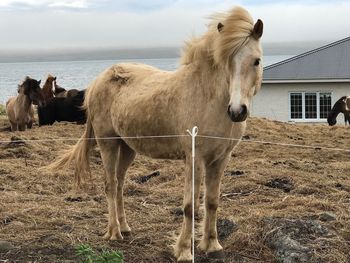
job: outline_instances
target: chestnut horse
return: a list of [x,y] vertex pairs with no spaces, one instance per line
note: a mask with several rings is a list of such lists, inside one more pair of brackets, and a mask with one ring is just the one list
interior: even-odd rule
[[26,127],[30,129],[34,121],[34,111],[33,104],[41,104],[43,98],[42,91],[40,87],[40,80],[38,81],[27,76],[22,84],[18,86],[18,96],[12,97],[7,101],[6,106],[6,110],[11,127],[11,131],[25,131]]
[[336,124],[336,119],[339,113],[343,113],[344,115],[345,125],[348,123],[350,126],[350,96],[343,96],[335,103],[328,115],[328,116],[327,120],[329,125],[332,126]]
[[[110,240],[123,239],[123,234],[131,231],[126,219],[123,198],[123,187],[126,171],[133,161],[137,152],[155,158],[181,159],[185,160],[184,199],[184,216],[181,231],[174,248],[177,261],[188,261],[193,259],[191,246],[192,228],[192,201],[197,211],[199,204],[199,191],[202,178],[205,186],[203,235],[198,247],[210,256],[223,255],[223,249],[218,240],[216,225],[220,190],[220,179],[229,160],[233,149],[244,133],[251,100],[260,88],[262,77],[262,50],[260,41],[263,31],[263,23],[259,19],[255,24],[249,13],[243,8],[237,7],[228,12],[215,16],[206,33],[201,37],[192,40],[187,43],[182,56],[182,65],[174,72],[165,71],[143,64],[127,63],[115,65],[102,72],[90,85],[87,91],[84,103],[88,116],[86,129],[80,141],[48,168],[52,170],[65,168],[70,164],[74,164],[77,183],[89,172],[89,154],[96,141],[100,149],[105,171],[105,191],[107,198],[109,215],[107,232],[103,238]],[[237,139],[232,141],[215,140],[199,137],[196,141],[194,200],[192,200],[191,141],[190,137],[134,139],[129,137],[182,134],[194,126],[198,126],[200,135],[211,135]],[[104,140],[103,137],[115,137],[120,137],[115,140]]]
[[42,89],[42,92],[45,102],[49,100],[54,97],[54,90],[56,82],[56,77],[49,74],[46,80]]

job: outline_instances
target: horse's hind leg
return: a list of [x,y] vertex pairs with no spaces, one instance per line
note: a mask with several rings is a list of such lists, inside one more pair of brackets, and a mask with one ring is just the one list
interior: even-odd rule
[[203,163],[198,163],[198,160],[197,162],[195,174],[195,181],[194,190],[195,188],[194,197],[194,213],[195,217],[197,217],[199,216],[200,198],[200,188],[202,180],[202,179],[204,176],[205,169]]
[[98,145],[100,149],[102,159],[105,170],[105,191],[107,199],[108,205],[108,228],[104,238],[110,240],[114,240],[123,239],[120,230],[120,225],[118,219],[118,213],[116,200],[117,194],[117,188],[116,167],[116,163],[118,155],[119,145],[120,142],[116,140],[115,141],[107,140],[97,140]]
[[130,166],[134,159],[136,155],[135,151],[133,151],[123,140],[120,144],[119,157],[117,167],[117,178],[118,182],[117,189],[117,201],[118,219],[120,224],[120,228],[122,233],[128,233],[132,231],[126,221],[126,217],[124,209],[123,190],[123,188],[126,172],[129,166]]
[[32,128],[33,122],[31,119],[27,124],[27,128],[30,129]]

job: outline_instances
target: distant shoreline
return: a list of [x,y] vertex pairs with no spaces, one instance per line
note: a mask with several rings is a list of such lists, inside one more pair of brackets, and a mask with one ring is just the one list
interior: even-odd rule
[[[80,61],[103,60],[121,60],[144,59],[160,59],[179,58],[181,55],[182,47],[152,47],[150,48],[112,48],[70,49],[63,50],[55,49],[31,50],[0,50],[0,63],[10,63],[33,62],[67,61]],[[322,46],[325,43],[317,42],[298,42],[294,43],[263,43],[264,56],[289,55],[299,54],[312,49]]]
[[0,62],[5,63],[30,62],[39,62],[62,61],[79,61],[102,60],[110,60],[133,59],[159,59],[178,58],[181,54],[181,48],[173,47],[160,47],[158,48],[127,49],[104,49],[78,50],[74,49],[70,50],[46,50],[40,51],[36,50],[30,51],[8,51],[10,52],[0,51]]

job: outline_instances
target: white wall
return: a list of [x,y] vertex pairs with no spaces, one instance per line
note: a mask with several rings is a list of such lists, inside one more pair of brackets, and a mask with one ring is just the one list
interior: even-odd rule
[[[263,83],[262,88],[254,98],[251,107],[251,116],[256,117],[262,117],[274,120],[289,122],[289,92],[303,92],[307,91],[332,92],[332,105],[341,97],[346,95],[350,95],[350,83],[289,83],[269,84]],[[339,114],[337,121],[340,124],[344,124],[344,119],[343,114]]]

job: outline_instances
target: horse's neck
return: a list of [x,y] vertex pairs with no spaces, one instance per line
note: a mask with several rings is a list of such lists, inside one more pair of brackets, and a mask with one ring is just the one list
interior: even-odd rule
[[47,95],[49,95],[53,93],[53,82],[50,82],[46,81],[43,87],[43,92]]
[[345,105],[345,111],[350,112],[350,97],[349,95],[346,99],[345,103],[346,107]]
[[[206,103],[210,102],[217,107],[221,107],[221,103],[227,105],[229,102],[228,85],[229,85],[223,70],[203,68],[203,66],[195,66],[194,64],[190,70],[191,72],[186,78],[187,85],[185,93],[191,98],[200,98],[204,102],[203,106],[207,106]],[[207,64],[205,67],[209,67]]]
[[229,83],[224,71],[219,69],[207,70],[202,70],[201,68],[191,67],[193,68],[185,67],[182,70],[188,74],[185,77],[185,85],[177,85],[177,87],[182,90],[181,102],[180,108],[186,109],[186,112],[191,112],[191,116],[189,118],[190,123],[186,123],[185,125],[190,125],[194,124],[198,125],[202,133],[215,134],[220,130],[220,136],[235,137],[239,137],[243,131],[245,126],[242,124],[236,124],[235,127],[242,126],[242,129],[233,129],[233,124],[227,114],[227,109],[230,97],[229,94]]
[[30,98],[26,95],[22,93],[20,93],[17,97],[17,102],[18,102],[20,106],[21,104],[21,109],[25,110],[25,111],[31,107],[32,102]]

